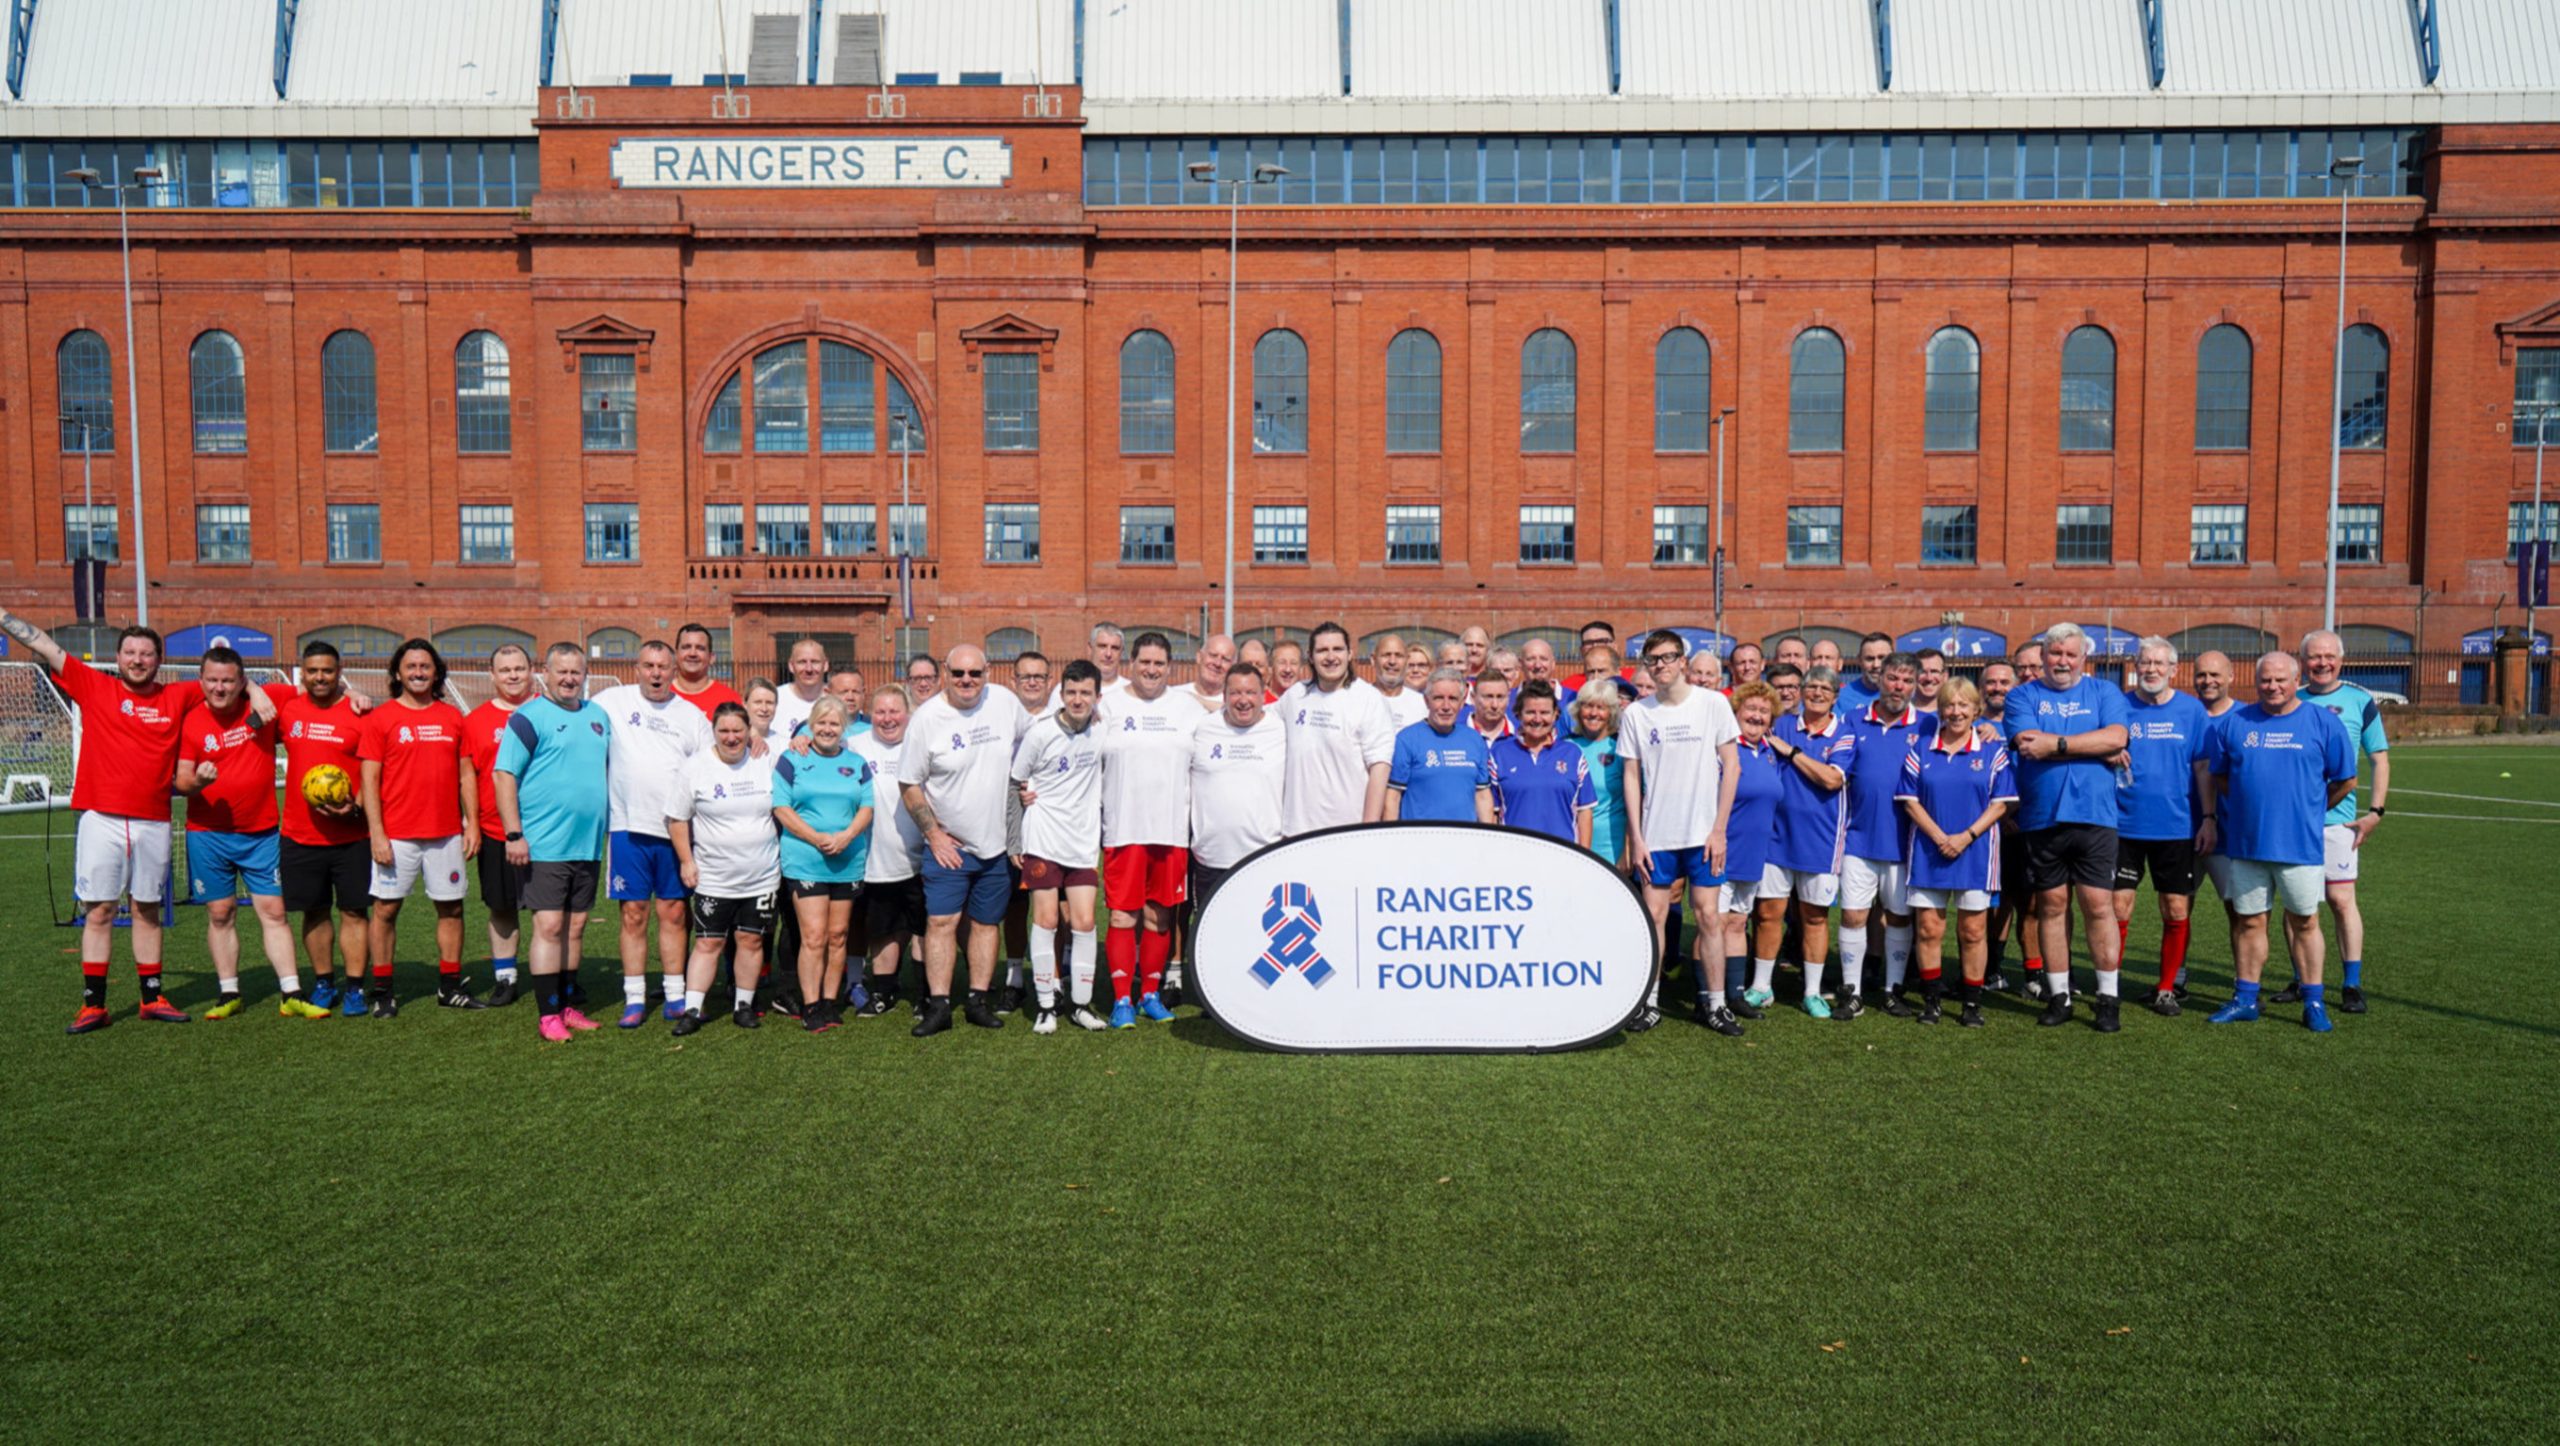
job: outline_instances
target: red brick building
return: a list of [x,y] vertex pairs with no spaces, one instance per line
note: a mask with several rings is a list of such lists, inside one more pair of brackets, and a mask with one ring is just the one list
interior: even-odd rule
[[[1344,94],[1219,103],[1131,92],[1167,44],[1056,0],[1056,29],[969,72],[966,53],[922,83],[894,45],[821,84],[821,40],[855,17],[766,0],[737,51],[788,46],[791,83],[668,85],[635,68],[481,107],[448,138],[394,137],[401,118],[297,119],[239,161],[218,105],[153,130],[55,100],[2,107],[14,169],[0,225],[0,601],[46,625],[71,617],[71,555],[112,546],[109,623],[131,613],[136,416],[152,619],[364,640],[424,631],[473,652],[500,636],[587,638],[607,657],[695,618],[727,629],[748,672],[801,631],[843,636],[861,657],[970,639],[1073,649],[1096,618],[1197,636],[1222,610],[1228,334],[1235,332],[1237,626],[1526,630],[1709,619],[1721,427],[1727,631],[1746,639],[1807,625],[1915,631],[1955,619],[2012,638],[2061,615],[2205,644],[2291,637],[2319,620],[2333,440],[2339,444],[2339,612],[2364,650],[2437,650],[2514,613],[2509,544],[2533,493],[2532,404],[2560,396],[2560,103],[2538,74],[2309,91],[2276,108],[2152,90],[2103,113],[2025,94],[1975,112],[1921,85],[1959,11],[1906,0],[1895,42],[1862,58],[1901,82],[1788,109],[1627,90],[1644,66],[1620,32],[1518,42],[1568,72],[1605,40],[1607,77],[1530,75],[1514,99],[1429,105],[1393,88],[1431,2],[1365,0],[1339,34]],[[130,217],[137,405],[128,400],[117,216],[67,176],[75,159],[111,180],[147,160],[163,175]],[[1273,162],[1290,175],[1244,189],[1231,316],[1227,206],[1185,169],[1198,160],[1231,181]],[[2531,6],[2449,10],[2474,67],[2496,24],[2540,36]],[[2361,156],[2345,207],[2346,404],[2334,401],[2341,220],[2330,164]],[[2356,62],[2394,76],[2426,65],[2403,5],[2362,0],[2412,48]],[[903,498],[919,509],[907,634],[892,543]],[[1595,4],[1617,26],[1671,25],[1649,4]]]

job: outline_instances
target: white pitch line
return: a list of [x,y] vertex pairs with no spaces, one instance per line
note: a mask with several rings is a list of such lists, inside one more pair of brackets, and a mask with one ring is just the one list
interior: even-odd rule
[[2424,812],[2406,812],[2398,816],[2425,819],[2554,826],[2560,826],[2560,818],[2537,818],[2444,814]]
[[2549,808],[2560,808],[2560,802],[2529,799],[2474,795],[2407,788],[2398,788],[2394,792],[2434,798],[2443,798],[2467,801]]

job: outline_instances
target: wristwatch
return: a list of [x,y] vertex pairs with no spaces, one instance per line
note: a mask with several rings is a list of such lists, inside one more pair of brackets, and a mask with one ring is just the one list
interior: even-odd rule
[[2383,805],[2371,805],[2367,810],[2378,819],[2385,816],[2387,811]]
[[510,831],[505,834],[504,839],[508,843],[523,841],[525,835],[519,831]]

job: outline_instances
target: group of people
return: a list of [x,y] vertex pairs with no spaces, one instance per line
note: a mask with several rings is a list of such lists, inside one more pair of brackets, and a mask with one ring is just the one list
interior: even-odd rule
[[[2137,891],[2149,881],[2163,917],[2156,1013],[2178,1014],[2196,876],[2212,877],[2229,917],[2239,985],[2214,1022],[2257,1019],[2271,913],[2282,908],[2304,1023],[2327,1030],[2321,905],[2336,913],[2346,972],[2340,1009],[2363,1010],[2356,862],[2388,793],[2387,746],[2372,696],[2338,677],[2343,650],[2327,632],[2257,660],[2254,704],[2235,699],[2230,659],[2201,655],[2186,694],[2167,640],[2144,639],[2128,687],[2091,676],[2088,638],[2068,623],[1964,679],[1942,654],[1867,635],[1852,665],[1829,640],[1737,644],[1728,659],[1658,629],[1625,658],[1605,621],[1580,631],[1582,671],[1564,677],[1550,643],[1501,648],[1479,627],[1435,648],[1376,637],[1365,679],[1340,624],[1276,646],[1210,637],[1183,684],[1164,634],[1095,627],[1085,658],[1022,653],[999,685],[981,648],[963,644],[876,687],[803,638],[781,679],[736,690],[714,676],[713,635],[695,624],[639,650],[634,680],[589,693],[584,649],[502,647],[486,661],[495,697],[465,714],[430,641],[401,643],[378,701],[349,686],[332,646],[306,646],[295,692],[271,695],[227,648],[209,650],[194,681],[161,682],[159,637],[127,628],[111,674],[78,663],[26,621],[0,613],[81,713],[75,882],[84,909],[82,1033],[107,1025],[108,950],[125,900],[146,1019],[185,1021],[160,982],[172,794],[184,797],[188,896],[205,905],[220,1019],[242,1008],[236,898],[247,894],[288,1016],[397,1014],[392,965],[402,902],[422,885],[435,912],[440,1006],[478,1010],[533,994],[544,1039],[593,1028],[577,963],[599,886],[618,908],[624,1029],[650,1021],[650,922],[656,921],[660,1018],[689,1035],[725,974],[736,1025],[756,1028],[769,1005],[816,1032],[897,1008],[908,961],[921,960],[918,1037],[1031,1009],[1035,1033],[1171,1020],[1189,915],[1247,855],[1281,838],[1359,822],[1460,821],[1530,830],[1591,851],[1634,877],[1663,947],[1636,1030],[1659,1024],[1663,965],[1689,968],[1701,1024],[1730,1037],[1773,1005],[1781,962],[1801,969],[1800,1007],[1817,1018],[1861,1018],[1871,955],[1882,954],[1881,1010],[1933,1024],[1953,991],[1963,1025],[1980,1025],[2014,926],[2042,1025],[2074,1019],[2070,918],[2078,910],[2095,972],[2094,1027],[2119,1029],[2120,960]],[[477,997],[462,975],[465,873],[477,873],[496,985]],[[342,799],[310,782],[327,767],[357,783]],[[1836,906],[1839,984],[1825,989]],[[1955,935],[1955,989],[1941,958]]]

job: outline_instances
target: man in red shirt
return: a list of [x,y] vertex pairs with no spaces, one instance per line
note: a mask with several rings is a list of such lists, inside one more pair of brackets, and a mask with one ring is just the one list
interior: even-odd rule
[[[349,1016],[366,1014],[364,988],[370,877],[369,835],[353,783],[359,778],[363,701],[344,685],[341,655],[333,645],[316,640],[305,647],[299,664],[304,691],[282,703],[276,722],[286,762],[279,861],[279,891],[287,913],[300,915],[302,944],[315,976],[311,999],[321,1009],[340,1005]],[[326,808],[309,803],[303,790],[309,773],[324,765],[341,769],[352,785],[344,807]],[[344,996],[333,979],[333,944],[345,957]],[[338,910],[334,930],[331,904]]]
[[[85,907],[82,941],[83,1004],[67,1032],[87,1033],[108,1025],[107,980],[118,902],[130,898],[132,947],[142,994],[141,1018],[184,1023],[189,1017],[162,997],[162,909],[170,874],[170,799],[184,714],[203,697],[195,681],[162,684],[157,678],[163,649],[159,634],[145,627],[127,627],[119,637],[116,673],[110,677],[71,657],[42,630],[0,609],[0,630],[33,652],[65,697],[79,710],[81,728],[71,807],[79,813],[75,852],[75,894]],[[245,688],[251,710],[262,720],[273,720],[276,709],[261,688]]]
[[393,977],[397,919],[404,899],[422,880],[436,915],[440,1006],[465,1009],[486,1007],[467,992],[460,973],[463,908],[467,890],[462,866],[479,852],[478,784],[463,754],[464,717],[446,698],[447,666],[429,641],[412,637],[395,650],[389,670],[396,690],[393,700],[367,717],[359,750],[362,773],[361,793],[372,859],[370,940],[372,1013],[390,1018],[398,1013]]
[[190,898],[206,909],[208,949],[216,969],[220,998],[205,1014],[208,1019],[228,1018],[242,1008],[236,923],[237,893],[246,888],[261,930],[265,958],[278,977],[281,997],[278,1013],[289,1018],[324,1018],[329,1013],[302,997],[292,939],[278,885],[279,817],[275,787],[276,733],[273,720],[259,720],[248,708],[243,660],[231,647],[218,645],[205,651],[200,670],[201,700],[184,714],[174,788],[186,801],[186,855]]
[[[744,707],[743,698],[727,684],[710,675],[715,656],[711,631],[701,623],[687,623],[678,630],[675,647],[676,675],[671,685],[677,695],[711,717],[722,703],[735,702]],[[484,804],[482,815],[484,822],[494,824],[494,810]],[[483,778],[487,778],[488,768],[482,765]]]
[[506,856],[503,819],[495,797],[495,762],[505,728],[517,709],[534,695],[533,668],[528,651],[512,642],[499,647],[489,658],[489,671],[496,695],[464,718],[464,751],[478,782],[477,820],[482,838],[476,860],[496,983],[485,1005],[504,1008],[518,998],[518,951],[521,939],[521,896],[529,866],[510,863]]

